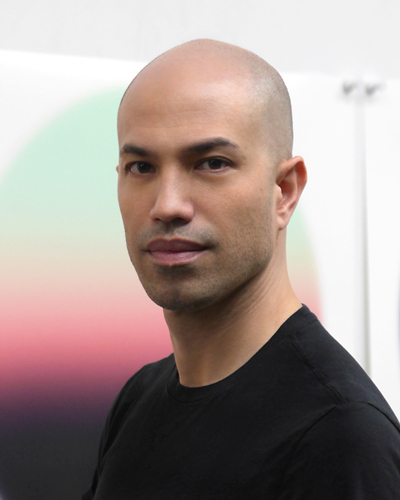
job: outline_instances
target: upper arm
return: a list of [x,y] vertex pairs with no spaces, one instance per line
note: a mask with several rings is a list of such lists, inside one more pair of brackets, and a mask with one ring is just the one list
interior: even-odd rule
[[298,444],[289,462],[282,484],[282,490],[279,500],[394,500],[400,498],[400,436],[399,429],[381,412],[371,405],[364,403],[350,403],[333,409],[310,428]]

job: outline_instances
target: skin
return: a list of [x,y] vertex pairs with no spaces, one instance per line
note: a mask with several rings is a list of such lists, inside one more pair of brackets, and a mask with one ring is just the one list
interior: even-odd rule
[[[127,90],[120,107],[118,119],[118,135],[120,151],[118,194],[130,258],[146,291],[152,300],[162,307],[169,328],[181,384],[192,387],[206,385],[225,378],[249,360],[269,339],[284,321],[301,306],[290,285],[286,263],[286,228],[306,182],[306,171],[302,157],[291,158],[291,132],[286,124],[291,123],[274,82],[277,72],[255,55],[233,46],[210,41],[199,41],[186,44],[170,51],[154,61],[138,75]],[[267,83],[259,85],[260,74]]]

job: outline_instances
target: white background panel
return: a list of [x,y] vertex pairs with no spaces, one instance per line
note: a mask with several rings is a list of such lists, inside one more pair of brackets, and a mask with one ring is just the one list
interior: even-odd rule
[[356,265],[358,261],[359,243],[356,237],[356,229],[359,225],[360,213],[355,194],[357,187],[356,172],[354,168],[355,158],[354,106],[352,101],[346,98],[342,91],[342,82],[340,78],[311,75],[286,79],[293,105],[295,142],[294,153],[302,155],[308,168],[309,180],[300,203],[300,208],[304,213],[315,254],[322,302],[323,322],[325,326],[336,339],[351,352],[351,354],[365,367],[365,350],[361,318],[362,312],[359,293],[359,283],[362,278],[362,271]]
[[400,81],[388,81],[381,91],[378,91],[368,103],[366,109],[367,167],[367,210],[368,232],[370,342],[371,348],[371,374],[380,389],[391,404],[396,414],[400,416],[400,347],[399,343],[400,327],[400,170],[398,155],[400,132]]

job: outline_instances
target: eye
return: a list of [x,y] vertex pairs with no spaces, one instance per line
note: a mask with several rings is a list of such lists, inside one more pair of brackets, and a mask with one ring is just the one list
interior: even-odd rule
[[211,158],[204,161],[198,165],[197,169],[204,170],[213,170],[215,171],[222,170],[228,167],[229,165],[228,161],[225,160],[220,158]]
[[146,162],[136,161],[138,162],[128,163],[125,168],[126,171],[135,174],[146,174],[150,173],[154,171],[154,168],[152,164]]

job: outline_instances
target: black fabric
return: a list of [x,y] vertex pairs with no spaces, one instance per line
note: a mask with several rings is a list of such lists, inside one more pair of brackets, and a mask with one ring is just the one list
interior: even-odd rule
[[241,368],[220,382],[205,387],[189,388],[180,385],[173,355],[156,363],[145,366],[128,381],[116,401],[108,417],[101,443],[98,465],[90,491],[83,496],[84,500],[180,500],[244,499],[287,500],[396,500],[400,499],[400,428],[397,419],[375,386],[355,361],[323,328],[315,316],[304,306],[285,322],[272,338]]

